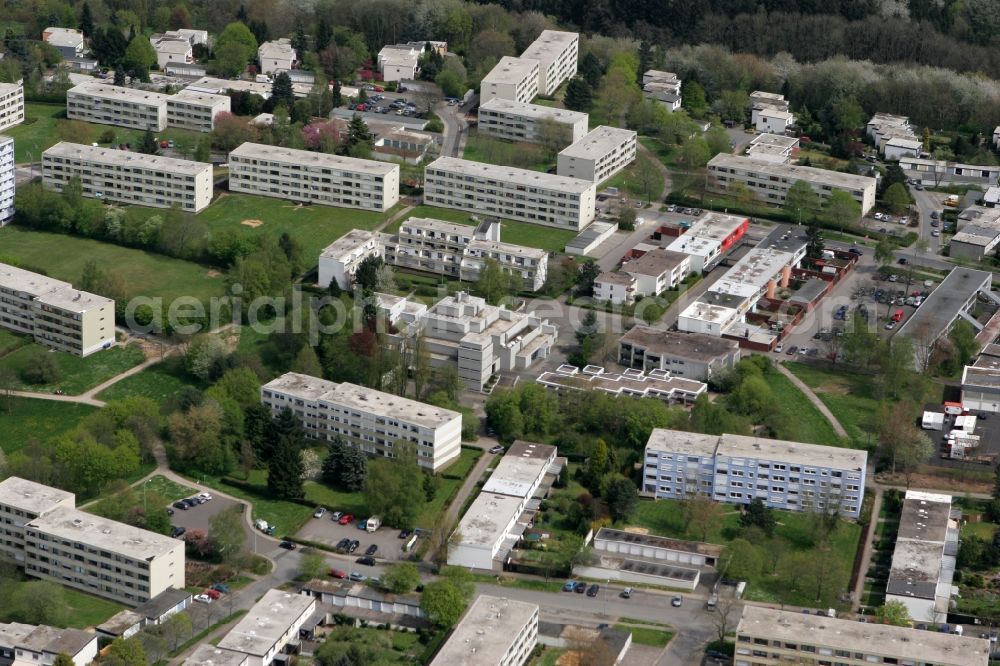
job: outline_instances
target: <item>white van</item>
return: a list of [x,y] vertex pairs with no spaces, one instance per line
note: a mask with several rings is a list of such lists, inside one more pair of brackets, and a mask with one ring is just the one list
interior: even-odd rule
[[375,532],[381,525],[381,518],[377,516],[373,516],[367,519],[366,526],[366,530],[371,533]]

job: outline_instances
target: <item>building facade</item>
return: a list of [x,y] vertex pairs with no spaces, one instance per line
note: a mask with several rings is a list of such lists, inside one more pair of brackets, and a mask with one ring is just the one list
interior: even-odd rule
[[545,371],[535,381],[547,389],[557,392],[578,391],[599,391],[614,397],[654,398],[669,404],[692,404],[699,396],[707,393],[709,387],[704,382],[673,376],[667,371],[653,370],[647,373],[632,368],[619,373],[607,372],[603,366],[587,365],[581,370],[575,366],[563,364],[554,371]]
[[78,30],[60,27],[47,27],[42,34],[42,41],[57,49],[64,59],[68,59],[79,58],[86,50],[83,33]]
[[0,135],[0,227],[6,225],[14,216],[15,211],[16,181],[15,148],[14,140],[8,136]]
[[645,448],[643,493],[658,499],[682,499],[695,495],[703,495],[720,502],[748,505],[753,499],[760,499],[769,507],[792,511],[837,511],[846,517],[858,519],[863,501],[867,459],[867,452],[841,448],[728,434],[716,436],[654,428]]
[[635,292],[637,297],[660,294],[664,291],[678,287],[690,271],[690,260],[689,255],[661,248],[655,248],[637,258],[631,259],[623,264],[621,270],[635,278],[636,282]]
[[602,302],[607,301],[613,304],[631,303],[636,297],[636,279],[628,273],[620,271],[610,271],[599,274],[595,280],[593,290],[594,300]]
[[190,64],[194,62],[192,45],[189,40],[169,37],[162,34],[150,37],[150,42],[156,54],[158,69],[165,70],[169,64]]
[[0,551],[21,567],[25,567],[25,525],[40,516],[58,508],[73,508],[75,504],[75,494],[17,477],[12,476],[0,482]]
[[547,130],[546,123],[555,123],[565,128],[567,145],[577,142],[587,134],[589,114],[495,97],[479,106],[477,129],[478,133],[516,141],[539,143]]
[[379,70],[382,74],[382,81],[390,82],[415,79],[419,68],[418,64],[421,53],[421,47],[413,46],[406,44],[384,46],[379,52],[377,59]]
[[23,122],[24,118],[24,98],[23,85],[19,83],[14,84],[6,83],[0,83],[0,133]]
[[674,376],[683,377],[707,382],[714,374],[734,369],[742,354],[737,341],[702,334],[658,329],[637,324],[620,338],[618,352],[620,365],[645,371],[660,369],[668,371]]
[[77,629],[66,629],[43,625],[13,623],[0,623],[0,666],[26,666],[31,663],[41,666],[52,666],[60,654],[70,657],[74,666],[88,666],[98,658],[98,638],[95,634]]
[[743,238],[749,226],[749,218],[740,216],[711,212],[700,217],[684,232],[665,247],[669,250],[690,255],[690,270],[699,273],[717,264],[720,259]]
[[467,211],[471,213],[549,226],[579,230],[591,223],[596,215],[596,190],[594,182],[509,167],[502,167],[448,157],[440,157],[426,167],[425,176],[424,200],[428,205]]
[[295,49],[288,38],[281,38],[277,40],[265,42],[258,47],[258,58],[261,73],[267,75],[273,75],[283,70],[292,70],[297,61]]
[[300,640],[299,631],[316,609],[317,604],[315,598],[278,589],[272,589],[267,591],[237,624],[218,643],[217,648],[247,655],[247,666],[269,666],[276,661],[278,656],[284,653],[288,645],[297,646]]
[[503,56],[498,63],[481,81],[480,94],[482,102],[487,102],[494,98],[500,98],[525,103],[530,103],[538,93],[539,73],[539,64],[538,60]]
[[231,112],[231,101],[228,96],[188,91],[182,91],[167,98],[167,126],[201,132],[211,132],[214,128],[214,122],[217,115],[223,112]]
[[197,213],[209,205],[213,195],[212,164],[64,142],[60,142],[42,153],[42,179],[45,186],[60,192],[74,176],[80,179],[84,196],[105,200],[161,208],[169,208],[175,205],[188,212]]
[[167,125],[167,103],[168,95],[118,86],[93,83],[79,84],[67,91],[67,119],[118,126],[138,130],[163,131]]
[[557,175],[581,179],[599,183],[604,181],[621,171],[635,160],[637,135],[635,131],[600,125],[578,141],[567,147],[558,154],[557,165]]
[[539,606],[535,604],[481,594],[471,605],[448,639],[431,661],[429,666],[465,666],[472,664],[479,666],[522,666],[528,662],[537,643]]
[[578,63],[579,33],[550,30],[543,30],[539,37],[521,53],[521,58],[538,61],[538,95],[552,96],[564,82],[576,75]]
[[320,252],[318,263],[318,284],[325,288],[335,281],[342,291],[352,288],[355,273],[361,264],[367,257],[379,257],[384,254],[383,241],[383,233],[353,229]]
[[230,175],[229,186],[231,191],[330,206],[356,208],[384,212],[396,204],[399,198],[399,165],[246,142],[229,154]]
[[458,457],[460,451],[462,418],[460,413],[348,383],[337,383],[297,373],[287,373],[261,387],[262,404],[276,414],[287,408],[301,420],[308,437],[329,442],[338,436],[370,455],[393,457],[399,441],[412,444],[419,466],[436,472]]
[[18,333],[33,336],[36,342],[56,350],[63,351],[79,356],[86,356],[115,345],[114,321],[115,309],[114,300],[73,289],[70,284],[12,266],[0,263],[0,326]]

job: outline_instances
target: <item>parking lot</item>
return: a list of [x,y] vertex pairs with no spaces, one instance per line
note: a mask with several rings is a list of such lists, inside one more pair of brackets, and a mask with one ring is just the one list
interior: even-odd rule
[[189,530],[195,529],[208,531],[211,518],[227,508],[240,504],[230,499],[213,496],[212,500],[202,504],[193,506],[185,510],[174,508],[174,514],[171,518],[172,525],[181,526]]
[[378,545],[378,550],[373,556],[378,560],[396,560],[403,559],[405,555],[401,550],[407,540],[398,538],[400,531],[392,528],[382,527],[375,532],[371,533],[357,527],[357,522],[366,516],[356,517],[350,524],[342,525],[331,519],[332,513],[328,511],[322,518],[311,518],[295,536],[299,539],[319,543],[333,548],[344,538],[360,541],[360,545],[352,555],[355,559],[364,555],[369,546],[373,544]]

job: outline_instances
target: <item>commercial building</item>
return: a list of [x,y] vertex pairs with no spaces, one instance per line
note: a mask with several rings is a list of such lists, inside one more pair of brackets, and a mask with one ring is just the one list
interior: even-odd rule
[[642,82],[644,98],[655,99],[664,105],[671,112],[678,110],[682,103],[681,90],[682,82],[675,73],[656,70],[649,70],[644,73]]
[[68,59],[79,58],[85,51],[84,34],[78,30],[68,28],[56,27],[47,27],[42,34],[42,41],[57,49],[64,59]]
[[0,83],[0,133],[23,122],[24,118],[24,98],[23,85],[20,83]]
[[806,182],[824,202],[834,190],[845,191],[861,205],[862,216],[868,213],[875,204],[876,179],[872,178],[806,166],[772,163],[741,156],[720,153],[709,161],[707,184],[709,191],[725,192],[735,183],[740,183],[748,187],[757,199],[770,205],[782,205],[789,189],[798,181]]
[[395,164],[246,142],[229,154],[229,186],[231,191],[323,205],[366,209],[384,212],[396,204],[399,198],[399,166]]
[[957,221],[957,233],[951,238],[949,256],[975,261],[978,261],[990,255],[1000,243],[1000,208],[990,208],[974,205],[961,212]]
[[[549,487],[557,472],[556,447],[517,440],[508,450],[487,483],[463,516],[448,547],[448,564],[484,570],[498,570],[530,521],[525,512],[530,508],[532,513],[537,510],[538,494],[547,475],[551,475]],[[547,485],[540,495],[547,494]]]
[[214,120],[219,113],[231,111],[231,101],[229,96],[183,90],[178,93],[167,98],[167,124],[171,127],[202,132],[211,132],[214,128]]
[[983,639],[869,622],[865,623],[852,620],[774,609],[756,605],[745,605],[736,632],[735,666],[783,666],[787,664],[835,664],[839,666],[869,666],[873,664],[893,664],[921,666],[988,666],[991,642]]
[[13,138],[0,134],[0,227],[6,225],[14,216],[15,210],[16,180],[15,146]]
[[538,143],[542,141],[547,123],[556,124],[565,128],[567,145],[577,142],[588,133],[588,114],[580,112],[495,97],[479,106],[477,130],[479,134],[485,134],[515,141]]
[[73,289],[71,284],[5,264],[0,264],[0,327],[34,337],[35,341],[51,348],[82,357],[115,345],[114,322],[115,314],[114,300]]
[[529,104],[538,93],[539,75],[539,61],[531,59],[503,56],[495,67],[482,79],[480,89],[480,100],[486,102],[496,97]]
[[834,507],[843,515],[855,519],[859,516],[863,500],[867,460],[867,452],[842,448],[729,434],[709,435],[654,428],[645,447],[643,493],[658,499],[682,499],[695,495],[704,495],[719,502],[748,505],[753,499],[760,499],[769,507],[793,511],[831,511]]
[[51,666],[60,655],[69,656],[75,666],[88,666],[96,660],[98,651],[98,638],[95,634],[76,629],[66,629],[43,625],[13,623],[0,623],[0,664],[7,666],[26,666],[30,664],[39,664],[43,666]]
[[268,666],[276,661],[286,662],[278,659],[288,645],[296,646],[299,642],[299,630],[316,609],[316,600],[308,596],[286,592],[278,589],[272,589],[267,591],[231,631],[218,642],[218,648],[248,655],[247,666]]
[[714,374],[734,369],[742,354],[737,341],[696,333],[688,333],[658,329],[637,324],[620,338],[618,349],[618,361],[620,365],[645,371],[666,370],[673,376],[707,382]]
[[538,61],[538,82],[537,93],[546,96],[554,95],[560,86],[574,76],[577,71],[579,39],[578,33],[550,30],[542,30],[539,37],[521,53],[521,58]]
[[158,69],[165,70],[168,65],[181,63],[190,64],[194,62],[193,49],[190,40],[161,34],[150,36],[150,42],[156,54]]
[[685,378],[673,377],[669,372],[662,370],[653,370],[647,373],[633,369],[628,369],[621,373],[609,373],[601,366],[587,365],[581,370],[575,366],[563,364],[554,371],[543,372],[535,381],[549,389],[557,392],[568,391],[600,391],[616,397],[655,398],[667,403],[691,404],[701,395],[707,393],[708,388],[705,383]]
[[75,86],[67,91],[67,118],[140,130],[161,131],[167,127],[167,103],[168,95],[137,89],[94,83],[86,83]]
[[[558,328],[530,311],[512,311],[503,306],[490,305],[482,298],[472,296],[465,292],[458,292],[440,300],[426,311],[408,310],[415,313],[410,323],[389,319],[400,332],[390,337],[390,344],[413,345],[420,334],[429,354],[432,367],[455,366],[459,377],[469,390],[483,390],[493,377],[501,373],[528,369],[538,361],[548,357],[556,342]],[[403,299],[402,308],[411,303]]]
[[262,403],[275,415],[288,408],[302,423],[308,437],[330,442],[338,436],[370,455],[393,457],[398,442],[408,442],[414,447],[418,465],[436,472],[460,455],[462,414],[401,397],[348,383],[337,383],[306,375],[289,372],[271,381],[261,388]]
[[47,187],[60,192],[74,176],[80,179],[84,196],[105,200],[161,208],[169,208],[175,205],[186,211],[196,213],[210,205],[213,192],[212,164],[65,142],[61,142],[42,153],[42,182]]
[[759,161],[770,162],[780,164],[787,164],[791,163],[793,156],[799,147],[799,138],[769,133],[755,135],[746,151],[746,156]]
[[699,273],[716,264],[720,258],[741,240],[749,227],[749,219],[745,217],[712,212],[709,212],[698,219],[676,239],[666,246],[668,250],[690,255],[690,271]]
[[579,230],[591,223],[596,215],[596,186],[591,181],[503,166],[497,166],[448,157],[440,157],[425,168],[424,202],[429,205],[468,211],[472,213],[549,226]]
[[690,271],[690,255],[661,248],[655,248],[643,254],[637,258],[630,259],[622,265],[621,271],[630,275],[636,280],[635,291],[637,297],[654,295],[658,295],[667,290],[676,288],[683,281]]
[[1000,412],[1000,369],[993,367],[980,367],[978,362],[973,366],[964,366],[961,385],[963,409],[973,412],[985,412],[994,414]]
[[605,181],[635,161],[637,132],[608,126],[599,126],[578,141],[565,148],[558,154],[557,165],[557,175],[581,179],[599,183]]
[[471,663],[480,666],[522,666],[527,663],[537,643],[538,637],[538,606],[534,604],[481,594],[471,605],[448,639],[431,662],[429,666],[466,666]]
[[295,50],[288,38],[281,38],[277,40],[265,42],[258,47],[258,60],[260,64],[260,73],[267,75],[273,75],[281,71],[292,70],[297,61]]
[[607,271],[599,274],[594,282],[593,293],[594,300],[601,302],[607,301],[613,304],[631,303],[636,298],[637,288],[637,279],[628,273],[619,271]]
[[382,233],[363,230],[353,229],[327,247],[321,252],[318,262],[318,284],[325,288],[335,281],[343,291],[352,288],[354,276],[362,261],[369,257],[378,257],[384,254]]
[[896,601],[906,606],[910,618],[917,622],[946,623],[951,599],[957,591],[953,584],[958,549],[961,509],[952,507],[951,496],[911,490],[905,494],[886,590],[885,602]]

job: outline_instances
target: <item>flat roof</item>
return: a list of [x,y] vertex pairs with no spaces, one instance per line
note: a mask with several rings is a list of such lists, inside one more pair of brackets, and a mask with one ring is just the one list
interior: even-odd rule
[[549,119],[561,122],[574,123],[581,121],[586,121],[589,117],[587,113],[535,104],[526,103],[495,97],[480,105],[480,111],[484,110],[510,114],[533,119]]
[[481,85],[510,83],[518,84],[522,81],[533,76],[537,76],[537,70],[540,64],[538,60],[534,59],[503,56],[497,64],[481,81]]
[[167,588],[154,597],[134,608],[135,612],[142,614],[147,618],[158,618],[166,613],[186,600],[190,600],[192,596],[187,590],[172,588]]
[[750,101],[759,100],[763,100],[784,101],[784,95],[779,93],[774,93],[757,90],[749,94]]
[[837,649],[874,653],[923,663],[930,662],[944,666],[988,666],[990,644],[988,640],[944,633],[868,622],[864,623],[846,619],[830,618],[826,616],[779,610],[755,605],[745,605],[736,634],[798,644],[804,641]]
[[517,441],[506,453],[497,465],[492,475],[483,487],[483,492],[507,495],[527,499],[548,471],[557,449],[553,446],[522,441]]
[[874,187],[876,182],[874,178],[822,169],[815,167],[767,162],[744,156],[739,156],[723,153],[719,153],[708,162],[708,167],[723,167],[744,170],[750,169],[783,178],[792,183],[798,180],[813,183],[817,183],[862,190],[868,187]]
[[657,277],[676,268],[689,259],[689,255],[685,253],[662,248],[655,248],[639,257],[628,261],[623,264],[621,270],[630,274],[634,274]]
[[67,159],[76,159],[108,165],[166,171],[175,174],[196,176],[205,172],[211,172],[212,164],[206,163],[116,149],[68,142],[59,142],[43,152],[43,157],[59,157]]
[[708,543],[682,540],[655,535],[643,534],[610,528],[601,527],[594,538],[599,539],[646,546],[657,548],[698,554],[716,558],[721,556],[724,550],[723,546]]
[[757,135],[750,142],[750,146],[760,146],[764,145],[777,147],[785,150],[793,148],[799,144],[799,138],[765,132]]
[[627,273],[618,271],[606,271],[599,274],[594,283],[603,283],[629,285],[635,283],[635,278]]
[[484,240],[475,236],[479,229],[470,225],[430,218],[411,217],[406,219],[401,223],[400,230],[405,226],[411,226],[423,230],[430,230],[437,233],[454,234],[458,236],[468,236],[470,240],[467,247],[487,250],[494,250],[506,252],[517,255],[539,259],[547,256],[547,251],[500,241]]
[[184,666],[240,666],[248,661],[248,656],[244,653],[216,647],[208,643],[200,645],[200,646],[184,660]]
[[151,36],[150,41],[155,51],[165,53],[170,53],[185,54],[192,50],[192,46],[189,40],[166,36],[162,36],[153,40]]
[[657,451],[705,457],[714,457],[719,441],[719,436],[658,428],[654,428],[649,437],[646,444],[646,449]]
[[896,333],[897,336],[915,335],[923,339],[935,340],[945,333],[967,302],[981,290],[991,289],[992,273],[960,267],[955,267],[946,277],[930,294],[920,307],[906,320]]
[[430,666],[466,666],[470,664],[501,664],[510,648],[518,638],[523,630],[538,614],[539,606],[535,604],[487,595],[480,595],[471,605],[448,639],[431,662]]
[[12,476],[0,482],[0,503],[32,514],[41,515],[67,500],[75,503],[75,495],[69,492],[21,478]]
[[450,157],[440,157],[428,165],[427,169],[439,169],[463,175],[514,184],[579,194],[595,189],[595,184],[587,180],[505,166],[499,166]]
[[845,470],[864,470],[867,463],[867,451],[797,442],[723,433],[720,438],[717,454],[721,456],[753,458],[780,461],[811,467],[826,467]]
[[398,172],[400,166],[383,162],[281,147],[245,142],[229,153],[231,158],[235,156],[240,158],[266,160],[309,167],[317,167],[365,173],[373,175],[387,175],[393,172]]
[[488,492],[483,489],[471,504],[458,525],[459,543],[477,546],[487,546],[491,547],[505,538],[507,528],[521,512],[524,498],[515,496]]
[[242,90],[259,94],[267,99],[270,95],[272,90],[272,84],[260,83],[253,81],[224,79],[215,77],[205,76],[189,84],[185,89],[196,91],[211,91]]
[[578,371],[574,366],[568,366],[573,371],[567,371],[567,366],[560,366],[556,371],[547,371],[540,374],[536,381],[550,387],[578,390],[601,390],[616,396],[643,397],[662,399],[676,397],[678,393],[683,397],[695,397],[707,392],[707,384],[687,378],[672,376],[665,370],[652,370],[647,373],[633,369],[618,373],[605,372],[604,368],[598,367],[596,372]]
[[140,103],[152,105],[166,104],[169,95],[144,90],[104,84],[87,82],[75,86],[69,90],[67,94],[79,94],[109,100],[119,100],[131,103]]
[[269,589],[227,635],[219,641],[218,647],[237,651],[256,656],[263,656],[284,636],[295,621],[314,606],[316,602],[313,597],[288,592],[278,589]]
[[926,599],[935,599],[942,569],[943,543],[925,542],[908,539],[900,539],[895,542],[892,560],[885,593],[906,597]]
[[366,243],[377,237],[378,232],[356,229],[352,229],[343,236],[339,238],[322,250],[320,258],[333,258],[338,259],[345,254],[353,251],[361,247]]
[[542,31],[539,37],[527,47],[521,55],[522,58],[534,59],[546,64],[558,58],[566,49],[570,45],[579,40],[579,34],[574,32],[559,31],[547,29]]
[[462,417],[458,412],[437,407],[403,397],[348,383],[336,383],[303,374],[288,372],[263,386],[261,390],[270,390],[279,391],[310,400],[320,400],[372,412],[389,417],[398,418],[430,428],[436,428]]
[[598,159],[608,154],[623,144],[635,140],[637,135],[635,131],[602,125],[595,128],[579,140],[562,150],[558,155],[578,159]]
[[991,367],[985,367],[978,364],[981,359],[976,362],[977,366],[965,366],[962,381],[963,387],[1000,389],[1000,369],[995,366]]
[[648,351],[693,360],[709,362],[723,355],[732,354],[740,349],[737,341],[704,334],[665,330],[643,325],[636,325],[620,338],[619,343],[626,343],[642,347]]
[[90,545],[138,560],[150,561],[178,549],[183,553],[183,543],[174,538],[108,519],[68,507],[60,507],[29,522],[26,526],[57,537]]
[[677,74],[673,72],[669,72],[660,70],[650,69],[643,73],[643,79],[649,79],[652,81],[660,80],[675,81],[679,82],[679,78]]
[[0,286],[28,294],[39,302],[68,311],[81,313],[97,308],[113,305],[112,300],[102,296],[74,289],[71,284],[5,264],[0,264]]
[[129,629],[145,621],[145,616],[132,610],[129,609],[120,611],[103,623],[96,627],[97,631],[115,636],[120,636]]
[[5,646],[14,647],[35,629],[37,625],[32,625],[14,622],[8,623],[0,623],[0,646]]
[[296,56],[296,52],[287,38],[279,38],[281,39],[265,42],[258,47],[258,58],[290,58],[294,60]]
[[915,148],[919,149],[923,146],[923,142],[921,140],[914,138],[909,138],[905,136],[894,136],[885,144],[888,146],[894,146],[906,148]]
[[168,105],[172,102],[183,102],[189,104],[201,104],[205,106],[212,106],[224,102],[228,102],[230,98],[225,95],[194,91],[193,90],[184,89],[168,98]]
[[959,214],[958,219],[959,231],[952,237],[952,242],[957,242],[985,246],[995,242],[1000,234],[1000,208],[990,208],[978,205],[974,205],[967,208]]
[[924,541],[944,543],[951,514],[951,496],[942,494],[908,491],[904,499],[897,536],[897,539],[913,539]]
[[53,654],[65,653],[71,656],[75,656],[91,643],[97,640],[97,635],[76,629],[65,629],[44,625],[40,625],[19,641],[16,646],[37,652],[47,652]]

